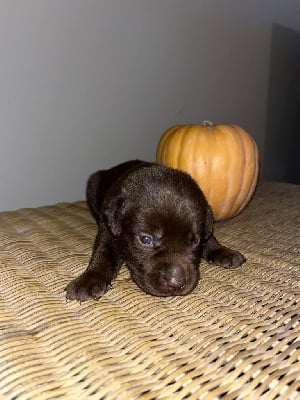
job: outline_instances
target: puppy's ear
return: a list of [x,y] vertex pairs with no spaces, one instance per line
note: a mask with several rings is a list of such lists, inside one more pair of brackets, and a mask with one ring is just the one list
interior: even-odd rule
[[206,240],[212,235],[213,231],[213,222],[214,222],[212,209],[211,208],[208,204],[207,206],[206,213],[206,220],[204,226],[204,239]]
[[102,212],[104,222],[109,231],[115,236],[117,236],[121,233],[122,227],[122,221],[124,213],[125,204],[125,200],[122,198],[117,196],[113,198],[104,206],[103,214]]

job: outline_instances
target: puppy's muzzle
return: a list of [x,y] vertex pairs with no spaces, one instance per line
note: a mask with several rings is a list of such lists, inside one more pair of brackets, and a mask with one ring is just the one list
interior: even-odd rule
[[182,267],[181,267],[174,265],[173,266],[169,266],[167,270],[166,269],[165,279],[167,287],[171,289],[181,290],[185,288],[186,282],[186,278],[183,270]]
[[150,271],[144,270],[142,274],[137,275],[136,269],[130,268],[132,277],[138,286],[147,293],[156,296],[180,296],[190,294],[198,283],[199,277],[199,270],[197,266],[192,264],[170,263],[161,262],[157,264],[155,269]]

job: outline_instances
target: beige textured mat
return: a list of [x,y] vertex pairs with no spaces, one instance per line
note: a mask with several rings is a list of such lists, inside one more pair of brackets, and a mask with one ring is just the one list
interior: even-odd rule
[[201,268],[202,278],[194,293],[185,297],[157,298],[145,294],[131,281],[125,267],[112,288],[99,302],[90,301],[80,305],[75,302],[66,303],[63,289],[70,280],[84,270],[88,262],[96,227],[83,202],[0,213],[0,398],[12,400],[77,399],[204,399],[300,399],[300,230],[299,226],[300,186],[284,184],[264,184],[257,192],[250,206],[236,219],[216,224],[216,234],[220,241],[243,252],[248,262],[236,270],[227,270],[204,263]]

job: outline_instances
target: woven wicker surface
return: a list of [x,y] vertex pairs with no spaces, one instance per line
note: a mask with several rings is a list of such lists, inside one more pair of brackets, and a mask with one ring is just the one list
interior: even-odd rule
[[224,243],[243,252],[247,258],[246,264],[235,270],[226,270],[203,262],[201,269],[202,279],[194,292],[186,297],[158,298],[145,294],[131,280],[125,267],[109,292],[99,302],[91,301],[82,304],[65,301],[64,287],[74,277],[84,270],[88,262],[96,227],[84,203],[80,202],[0,213],[0,399],[98,399],[296,399],[300,398],[300,240],[299,234],[300,186],[284,184],[264,184],[258,190],[249,207],[239,216],[229,221],[216,224],[216,235]]

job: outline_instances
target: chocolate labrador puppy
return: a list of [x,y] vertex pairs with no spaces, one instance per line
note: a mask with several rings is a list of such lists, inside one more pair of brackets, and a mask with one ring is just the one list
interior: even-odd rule
[[92,255],[87,269],[78,277],[70,282],[66,288],[66,297],[70,300],[84,301],[91,298],[97,300],[111,287],[111,283],[124,263],[129,268],[133,281],[146,293],[156,296],[166,296],[185,295],[192,292],[199,280],[199,264],[202,257],[211,262],[226,268],[234,268],[239,266],[246,260],[240,253],[222,246],[213,235],[213,217],[212,212],[202,192],[194,180],[186,173],[157,164],[136,160],[123,163],[110,169],[97,172],[90,177],[87,186],[87,202],[98,225],[98,232],[94,243]]

